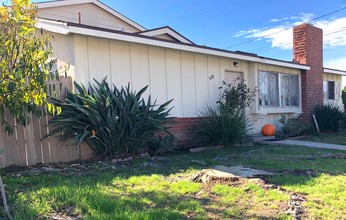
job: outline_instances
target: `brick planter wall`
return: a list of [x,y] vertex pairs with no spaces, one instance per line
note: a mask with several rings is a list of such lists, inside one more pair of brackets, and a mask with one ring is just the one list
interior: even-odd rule
[[204,119],[201,117],[193,117],[189,118],[175,118],[176,124],[170,125],[171,128],[170,131],[172,133],[177,137],[178,143],[179,148],[188,148],[200,146],[203,146],[204,144],[197,136],[197,130],[198,126],[200,126]]
[[293,49],[294,57],[293,61],[297,63],[309,65],[311,68],[311,70],[303,71],[301,75],[302,110],[303,112],[302,119],[307,122],[312,122],[312,116],[315,106],[323,104],[323,33],[322,29],[313,26],[309,24],[304,24],[294,27],[293,32]]

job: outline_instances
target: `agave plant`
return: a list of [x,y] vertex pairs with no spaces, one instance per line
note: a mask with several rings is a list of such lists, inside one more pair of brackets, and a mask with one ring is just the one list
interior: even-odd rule
[[173,118],[169,117],[170,109],[168,107],[172,100],[157,106],[156,101],[152,102],[151,97],[146,100],[142,97],[143,93],[147,90],[148,86],[144,87],[137,93],[130,90],[129,84],[124,88],[119,89],[114,85],[110,87],[106,80],[99,82],[95,80],[95,85],[89,84],[88,91],[83,84],[74,83],[77,93],[68,92],[66,98],[62,101],[53,98],[53,103],[62,109],[62,113],[56,116],[50,121],[49,126],[53,127],[51,135],[59,133],[66,137],[73,137],[78,147],[83,140],[98,154],[114,156],[112,155],[124,156],[136,154],[142,152],[146,144],[154,138],[155,133],[160,132],[165,132],[169,134],[167,125],[173,122]]

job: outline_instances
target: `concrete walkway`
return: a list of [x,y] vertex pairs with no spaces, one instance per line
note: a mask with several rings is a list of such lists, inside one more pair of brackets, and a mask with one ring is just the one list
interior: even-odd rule
[[294,140],[288,140],[272,141],[268,141],[260,140],[262,141],[257,141],[258,143],[272,145],[288,145],[301,146],[317,148],[330,149],[342,150],[346,150],[346,146],[344,145],[340,145],[324,143],[313,142]]

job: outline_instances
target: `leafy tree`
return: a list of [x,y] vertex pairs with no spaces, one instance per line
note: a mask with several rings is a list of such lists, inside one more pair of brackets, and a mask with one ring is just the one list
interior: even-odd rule
[[43,107],[48,104],[49,109],[53,109],[51,105],[47,103],[46,87],[45,82],[49,79],[58,75],[50,71],[53,65],[53,60],[48,61],[52,55],[52,48],[50,42],[50,36],[46,36],[35,28],[37,21],[37,9],[35,5],[31,4],[29,0],[10,0],[10,6],[4,6],[0,7],[0,74],[0,118],[2,123],[5,127],[5,131],[12,135],[14,129],[5,116],[7,112],[13,116],[19,124],[26,125],[29,121],[28,113],[30,112],[41,115],[43,112]]
[[345,111],[346,109],[346,87],[344,87],[344,89],[342,91],[342,100]]
[[[26,125],[29,121],[29,113],[33,113],[41,115],[45,106],[48,105],[48,109],[53,110],[52,105],[47,102],[46,84],[45,83],[48,79],[59,75],[49,72],[54,62],[49,60],[52,55],[52,48],[50,44],[50,37],[38,32],[36,28],[37,18],[37,9],[35,5],[31,4],[29,0],[11,0],[9,6],[4,6],[0,7],[0,98],[0,117],[2,125],[5,126],[5,131],[11,135],[13,132],[13,128],[6,116],[8,112],[14,117],[19,124]],[[4,209],[7,214],[9,219],[12,219],[7,205],[4,186],[0,175],[0,190],[3,203]]]

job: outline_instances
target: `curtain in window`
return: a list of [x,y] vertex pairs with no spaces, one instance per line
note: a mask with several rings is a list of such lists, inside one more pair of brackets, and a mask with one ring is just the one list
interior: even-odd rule
[[260,71],[258,72],[259,98],[259,105],[262,106],[279,106],[279,101],[278,80],[278,74],[268,72]]
[[289,77],[289,105],[292,106],[299,106],[300,102],[299,104],[300,97],[299,96],[300,92],[299,85],[299,77],[298,75],[290,74]]
[[281,74],[280,76],[280,80],[281,86],[280,84],[281,96],[281,105],[284,106],[288,106],[290,105],[290,101],[289,92],[290,91],[289,86],[289,75],[287,74]]
[[278,78],[278,74],[272,73],[268,73],[269,88],[270,98],[270,106],[279,106],[280,102],[279,99],[279,93]]

